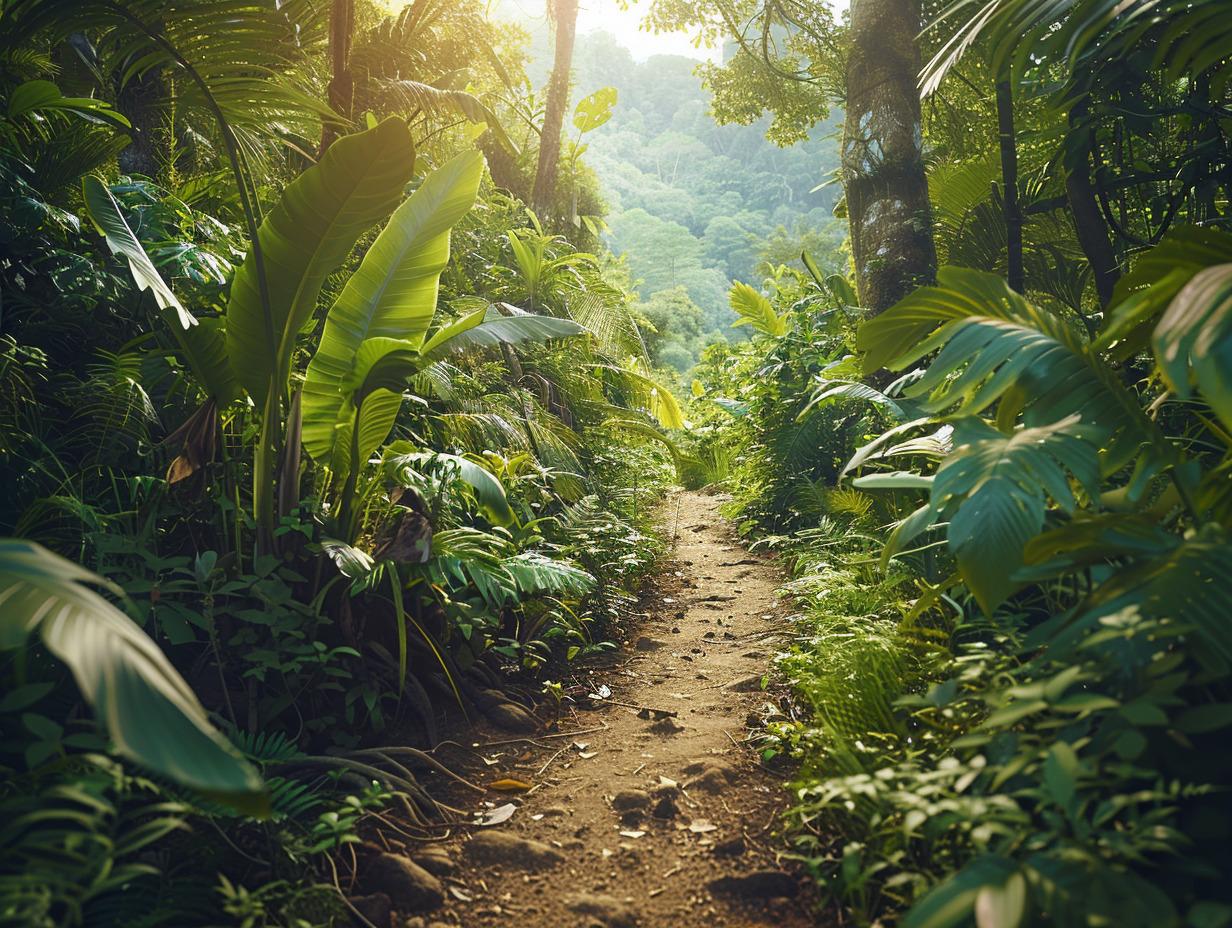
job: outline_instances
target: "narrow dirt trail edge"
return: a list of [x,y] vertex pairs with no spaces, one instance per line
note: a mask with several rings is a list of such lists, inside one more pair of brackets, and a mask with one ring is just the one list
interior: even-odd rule
[[511,802],[517,806],[505,820],[483,827],[468,826],[435,844],[410,848],[410,858],[436,875],[443,902],[406,924],[556,928],[675,928],[682,926],[803,926],[815,924],[803,882],[776,861],[780,814],[787,800],[779,775],[759,767],[755,751],[744,743],[747,717],[767,701],[759,685],[777,645],[788,636],[787,607],[775,594],[783,578],[771,559],[747,553],[717,510],[724,497],[684,492],[667,500],[662,512],[669,538],[675,528],[678,541],[659,574],[644,585],[639,608],[647,616],[622,651],[581,670],[589,691],[609,696],[590,710],[563,713],[558,732],[515,739],[509,734],[473,744],[486,766],[466,771],[471,779],[489,786],[513,779],[534,785],[528,792],[490,792],[487,801],[497,808]]

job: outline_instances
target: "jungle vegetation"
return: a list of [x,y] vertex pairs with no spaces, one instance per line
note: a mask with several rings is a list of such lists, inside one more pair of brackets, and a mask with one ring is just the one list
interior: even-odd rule
[[[799,636],[777,663],[794,696],[766,718],[758,749],[792,781],[792,853],[845,921],[901,926],[1229,926],[1232,531],[1232,237],[1228,225],[1232,5],[1224,0],[859,0],[848,14],[808,0],[653,0],[649,20],[731,44],[727,62],[662,94],[676,60],[633,66],[602,37],[552,49],[557,79],[544,90],[517,24],[489,21],[471,0],[419,0],[396,12],[360,1],[3,0],[0,12],[0,760],[0,921],[21,925],[341,925],[349,916],[339,886],[363,821],[382,815],[419,825],[447,816],[415,771],[450,772],[429,750],[446,709],[527,725],[529,700],[574,660],[617,637],[628,597],[661,548],[647,514],[667,483],[724,485],[742,531],[792,564]],[[838,164],[851,261],[808,196]],[[681,240],[680,264],[648,261],[669,254],[657,234]],[[839,150],[820,145],[843,112]],[[679,397],[663,384],[691,367]]]

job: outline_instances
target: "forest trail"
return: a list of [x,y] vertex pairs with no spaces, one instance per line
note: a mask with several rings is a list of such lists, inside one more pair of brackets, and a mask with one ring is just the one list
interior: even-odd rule
[[787,800],[779,775],[760,766],[755,749],[743,743],[747,721],[768,701],[760,686],[774,652],[787,636],[787,606],[775,593],[783,578],[771,558],[746,552],[718,510],[723,497],[683,491],[663,505],[667,533],[677,538],[659,573],[644,584],[639,609],[646,616],[621,650],[582,670],[580,702],[590,700],[594,709],[562,713],[558,732],[472,745],[484,764],[465,775],[488,786],[512,779],[535,784],[527,793],[490,792],[484,808],[516,804],[507,820],[484,827],[468,827],[435,844],[409,848],[411,859],[438,875],[445,903],[410,920],[409,926],[517,926],[523,928],[684,928],[688,926],[772,926],[790,928],[815,924],[804,883],[776,861],[780,814]]

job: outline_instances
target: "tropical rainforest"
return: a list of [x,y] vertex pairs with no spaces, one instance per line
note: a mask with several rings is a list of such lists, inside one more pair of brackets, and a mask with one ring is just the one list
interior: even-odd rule
[[577,0],[550,0],[550,43],[472,0],[416,0],[403,8],[362,0],[0,0],[0,924],[19,926],[370,926],[345,891],[373,834],[430,835],[459,813],[434,785],[458,777],[440,746],[473,721],[537,737],[590,697],[567,681],[624,643],[636,594],[676,535],[657,515],[673,486],[729,493],[726,511],[751,548],[773,553],[796,614],[772,670],[780,704],[745,739],[785,789],[778,852],[808,883],[818,925],[980,926],[1232,926],[1232,295],[1232,2],[1219,0],[853,0],[642,0],[647,25],[725,47],[722,64],[658,57],[638,64],[608,36],[576,36]]

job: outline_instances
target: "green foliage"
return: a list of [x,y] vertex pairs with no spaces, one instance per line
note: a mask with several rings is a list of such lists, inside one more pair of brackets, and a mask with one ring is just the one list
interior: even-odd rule
[[[25,777],[24,781],[10,779],[0,797],[0,916],[6,923],[37,928],[102,922],[108,911],[135,917],[140,910],[123,906],[124,897],[140,896],[148,906],[145,890],[159,879],[159,870],[141,858],[143,852],[184,826],[188,806],[161,798],[154,784],[126,775],[117,763],[93,754]],[[175,915],[189,912],[190,899],[180,899],[181,908],[175,914],[146,910],[145,914],[165,918],[148,924],[171,924]]]
[[[662,430],[685,425],[679,404],[650,373],[623,267],[597,250],[600,208],[575,145],[565,196],[577,193],[578,228],[555,235],[489,183],[473,144],[481,129],[447,122],[457,112],[497,129],[480,142],[498,172],[500,129],[535,113],[519,86],[521,54],[492,44],[520,33],[478,21],[473,3],[416,3],[394,18],[360,5],[351,57],[352,96],[325,104],[327,10],[309,5],[167,5],[140,0],[91,6],[39,0],[4,11],[0,183],[5,335],[0,342],[0,523],[95,569],[145,629],[84,586],[94,575],[24,541],[11,542],[30,568],[1,595],[11,620],[0,719],[6,831],[0,827],[0,880],[18,887],[23,924],[325,924],[342,917],[336,890],[313,882],[374,811],[418,821],[424,795],[399,758],[370,746],[396,724],[435,742],[439,691],[468,703],[466,674],[490,683],[488,667],[539,669],[606,646],[633,606],[630,591],[662,550],[650,514],[681,453]],[[127,777],[81,714],[75,674],[117,751],[169,779],[157,785]],[[604,90],[579,104],[577,129],[596,133],[618,111]],[[344,770],[380,784],[352,796]],[[271,816],[261,823],[257,784],[264,773]],[[247,763],[206,719],[224,722]],[[188,792],[240,804],[240,813]]]
[[778,531],[809,524],[816,508],[808,502],[808,489],[837,479],[847,447],[885,421],[877,404],[861,408],[824,401],[822,397],[853,369],[846,309],[811,277],[782,268],[768,298],[742,283],[733,286],[731,302],[759,334],[751,344],[708,348],[693,374],[697,379],[689,411],[698,445],[686,451],[691,457],[725,463],[731,470],[729,482],[738,503],[745,528]]
[[[886,456],[907,457],[927,473],[868,474],[856,486],[929,490],[930,501],[899,520],[880,561],[890,577],[918,574],[917,591],[886,588],[885,604],[901,614],[891,647],[905,665],[876,690],[895,702],[889,720],[865,709],[854,722],[827,712],[836,695],[814,679],[838,659],[826,634],[800,646],[809,658],[787,658],[802,693],[816,692],[818,735],[784,727],[780,745],[826,761],[804,777],[796,810],[805,858],[827,885],[870,919],[885,907],[904,910],[907,927],[1048,920],[1060,924],[1194,924],[1232,909],[1223,885],[1226,800],[1219,787],[1229,758],[1215,743],[1232,719],[1225,711],[1232,652],[1220,618],[1228,602],[1225,562],[1227,511],[1195,504],[1201,488],[1223,477],[1226,421],[1215,399],[1195,416],[1146,418],[1153,385],[1185,384],[1190,405],[1221,396],[1222,382],[1191,370],[1213,363],[1224,313],[1218,275],[1201,269],[1204,256],[1176,275],[1164,242],[1159,258],[1147,255],[1093,344],[1065,331],[1067,325],[1004,289],[994,278],[953,270],[861,328],[860,345],[898,369],[936,352],[906,391],[942,413],[947,438],[901,439],[930,423],[919,419],[902,424],[852,461],[851,468],[877,467]],[[1103,350],[1129,341],[1159,346],[1155,371],[1137,391],[1125,387]],[[905,551],[916,534],[943,530],[948,545],[943,562],[936,542]],[[838,815],[846,849],[818,827]],[[877,630],[863,628],[857,638],[867,650]],[[827,592],[818,611],[830,621],[833,613]],[[1054,386],[1063,375],[1068,397]],[[1209,259],[1217,270],[1218,242]],[[970,612],[972,598],[986,617]]]
[[[480,161],[474,153],[464,154],[432,174],[398,210],[370,248],[326,316],[324,331],[304,377],[304,446],[313,458],[332,467],[338,479],[343,479],[388,438],[402,396],[384,388],[371,389],[364,378],[395,347],[395,338],[414,352],[420,348],[435,311],[439,275],[449,259],[449,230],[471,206],[479,183]],[[383,349],[360,360],[361,353],[377,344]],[[398,151],[391,164],[406,158],[407,151]],[[344,138],[331,151],[348,143]],[[405,181],[400,173],[396,189]]]
[[295,337],[311,316],[325,278],[339,266],[363,233],[390,214],[397,205],[414,166],[414,146],[404,122],[391,118],[370,131],[346,138],[330,148],[322,162],[305,172],[283,193],[278,205],[262,222],[259,251],[253,250],[236,274],[227,311],[227,344],[233,370],[244,387],[261,406],[270,393],[285,393]]
[[0,648],[24,647],[29,634],[37,631],[47,648],[69,666],[84,696],[92,704],[121,753],[181,783],[254,814],[261,814],[266,802],[258,776],[212,726],[195,695],[159,649],[126,615],[80,583],[98,581],[90,572],[33,544],[8,539],[3,542],[0,581],[0,595],[6,603]]
[[769,300],[747,284],[735,282],[732,288],[730,302],[738,317],[736,321],[732,323],[733,327],[747,324],[763,334],[775,337],[780,337],[786,334],[787,328],[784,319],[776,314]]

